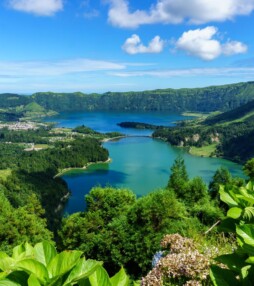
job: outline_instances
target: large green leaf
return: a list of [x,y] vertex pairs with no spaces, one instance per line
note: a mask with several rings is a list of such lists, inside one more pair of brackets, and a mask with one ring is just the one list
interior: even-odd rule
[[98,267],[102,265],[102,262],[100,262],[93,260],[87,259],[89,260],[85,260],[85,258],[82,258],[72,270],[65,282],[64,285],[66,285],[70,283],[76,282],[84,278],[86,278],[90,276],[93,272],[95,272]]
[[238,206],[238,203],[234,200],[230,194],[225,191],[223,186],[221,186],[219,191],[220,195],[220,199],[231,207],[234,207]]
[[21,286],[21,285],[15,282],[11,281],[7,279],[2,279],[4,280],[0,280],[0,286]]
[[223,220],[222,221],[218,227],[218,230],[222,232],[235,232],[236,226],[236,220],[235,220],[231,218],[226,218]]
[[91,286],[91,284],[88,278],[84,278],[84,279],[79,280],[77,284],[80,286]]
[[28,280],[28,286],[41,286],[40,282],[38,280],[34,274],[31,274]]
[[91,286],[112,286],[111,282],[110,281],[109,277],[105,269],[101,266],[97,268],[97,269],[93,274],[89,276],[89,279]]
[[46,241],[45,241],[35,245],[34,249],[34,253],[35,259],[43,264],[43,265],[48,266],[51,261],[57,254],[55,247],[50,243]]
[[254,270],[252,265],[248,265],[248,266],[243,267],[241,271],[241,279],[242,285],[247,286],[253,286],[254,276]]
[[33,259],[26,259],[19,261],[16,265],[16,267],[20,269],[25,271],[30,274],[34,274],[39,280],[40,281],[44,283],[48,280],[49,276],[48,277],[48,272],[45,266],[41,263]]
[[253,205],[254,203],[254,197],[252,196],[237,195],[237,198],[245,201]]
[[238,207],[233,207],[229,209],[227,213],[227,216],[234,219],[238,219],[240,217],[242,213],[242,209]]
[[250,256],[247,260],[246,258],[246,263],[253,264],[254,264],[254,256]]
[[12,281],[18,283],[22,285],[27,285],[27,283],[29,276],[26,272],[22,271],[14,271],[10,273],[7,278]]
[[2,258],[0,260],[0,268],[2,271],[11,272],[13,269],[15,265],[15,260],[13,258],[6,256],[8,257]]
[[246,189],[249,191],[253,192],[254,188],[254,182],[253,181],[249,181],[246,186]]
[[0,259],[2,259],[8,257],[9,257],[5,252],[1,252],[0,250]]
[[214,286],[239,286],[241,285],[234,275],[233,272],[227,269],[223,269],[215,265],[212,265],[210,271],[210,275],[212,282]]
[[26,242],[25,245],[25,253],[26,257],[30,256],[34,256],[34,249],[30,244]]
[[22,258],[25,257],[25,248],[24,244],[21,244],[13,248],[13,251],[12,258],[16,260],[20,259],[22,256]]
[[215,260],[227,266],[229,269],[234,271],[240,274],[242,268],[246,265],[244,256],[241,256],[236,253],[231,253],[233,254],[222,255],[218,257],[215,258]]
[[34,249],[30,244],[26,242],[26,243],[21,244],[12,249],[14,250],[13,251],[12,258],[16,260],[17,261],[28,257],[32,257],[33,255]]
[[112,286],[128,286],[130,282],[129,278],[126,274],[123,268],[121,268],[120,271],[111,278],[110,279]]
[[57,276],[63,275],[64,274],[71,270],[76,264],[80,258],[80,257],[82,254],[82,252],[80,251],[64,251],[59,254],[58,254],[53,258],[48,266],[48,269],[50,278]]
[[247,224],[243,225],[240,226],[238,224],[236,227],[236,232],[239,237],[243,239],[244,243],[251,246],[252,247],[254,247],[254,225],[252,224]]
[[8,273],[6,272],[0,272],[0,280],[7,277],[8,275]]

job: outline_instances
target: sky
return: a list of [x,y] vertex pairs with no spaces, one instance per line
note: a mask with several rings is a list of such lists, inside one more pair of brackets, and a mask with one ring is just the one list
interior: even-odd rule
[[250,81],[254,81],[254,0],[0,0],[0,93],[9,92],[28,94],[42,91],[100,93],[111,91],[135,91],[168,88],[177,88],[200,87]]

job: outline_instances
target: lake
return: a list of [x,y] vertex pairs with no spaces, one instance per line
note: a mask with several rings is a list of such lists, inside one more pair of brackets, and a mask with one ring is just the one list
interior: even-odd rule
[[103,143],[104,147],[108,149],[112,162],[107,164],[100,164],[92,165],[86,170],[76,170],[65,174],[63,178],[67,183],[72,194],[65,208],[65,212],[70,213],[84,210],[85,206],[84,199],[85,194],[89,193],[90,189],[97,185],[105,186],[108,185],[119,187],[128,188],[132,190],[139,196],[144,195],[154,190],[165,187],[169,178],[170,172],[170,168],[176,158],[180,155],[184,158],[187,170],[190,178],[197,176],[202,177],[206,183],[209,183],[216,170],[221,166],[227,167],[234,176],[242,176],[242,166],[224,159],[216,158],[209,158],[192,156],[182,149],[170,145],[160,140],[144,137],[152,134],[152,130],[123,129],[115,124],[124,121],[135,121],[159,125],[172,126],[178,120],[185,120],[190,118],[181,115],[163,112],[84,112],[82,113],[63,113],[55,117],[49,118],[46,121],[57,122],[58,127],[75,127],[83,124],[100,132],[105,132],[118,131],[135,137],[129,137],[114,141],[110,141]]

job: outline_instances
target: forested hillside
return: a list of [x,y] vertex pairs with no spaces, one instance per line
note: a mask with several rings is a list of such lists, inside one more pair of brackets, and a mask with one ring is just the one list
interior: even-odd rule
[[65,111],[90,110],[167,110],[176,112],[177,111],[193,111],[208,112],[218,110],[229,110],[237,107],[249,101],[254,98],[254,82],[247,83],[243,83],[220,86],[213,86],[204,88],[180,89],[166,89],[137,92],[109,92],[101,95],[95,94],[90,94],[74,93],[70,94],[66,93],[37,93],[32,96],[33,100],[48,109],[54,110],[58,112]]
[[4,94],[0,95],[0,108],[12,108],[12,111],[17,109],[17,107],[26,105],[32,102],[36,103],[43,108],[47,110],[52,110],[57,112],[70,111],[95,110],[132,110],[155,111],[166,110],[175,112],[190,111],[208,112],[217,110],[224,111],[230,110],[240,106],[254,99],[254,82],[241,83],[219,86],[212,86],[204,88],[165,89],[161,89],[148,91],[134,92],[109,92],[102,94],[85,94],[80,92],[72,93],[63,93],[41,92],[36,93],[31,96],[23,96],[12,94]]
[[152,136],[161,138],[174,145],[189,148],[191,153],[199,152],[198,149],[202,149],[204,155],[216,156],[220,156],[239,162],[243,162],[253,157],[254,153],[254,101],[251,101],[246,104],[230,111],[201,120],[200,119],[182,123],[175,127],[169,128],[157,128]]

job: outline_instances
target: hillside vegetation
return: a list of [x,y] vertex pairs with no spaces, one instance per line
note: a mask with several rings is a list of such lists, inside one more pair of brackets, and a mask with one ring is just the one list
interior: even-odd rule
[[220,156],[239,162],[243,162],[253,157],[254,153],[254,101],[251,101],[246,104],[230,111],[206,118],[207,119],[199,119],[180,123],[178,126],[170,128],[157,128],[153,134],[154,137],[161,138],[174,145],[184,147],[188,147],[191,153],[195,155],[214,156]]
[[230,110],[240,106],[254,99],[254,82],[247,82],[241,83],[218,86],[213,86],[202,88],[165,89],[160,89],[148,91],[132,92],[109,92],[102,94],[85,94],[80,92],[72,93],[63,93],[41,92],[36,93],[31,96],[22,96],[14,94],[4,94],[0,95],[0,108],[12,108],[12,110],[20,106],[25,106],[33,101],[47,110],[53,110],[57,112],[70,111],[97,110],[132,110],[155,111],[166,110],[175,112],[192,111],[205,112],[218,111],[216,110],[225,111]]
[[254,82],[249,82],[219,86],[213,86],[204,88],[180,89],[161,89],[149,91],[133,92],[109,92],[99,95],[100,94],[64,93],[37,93],[32,96],[33,100],[45,108],[54,110],[58,112],[65,111],[88,110],[167,110],[176,112],[177,111],[195,111],[206,112],[218,110],[222,110],[223,111],[235,108],[249,101],[254,98]]

